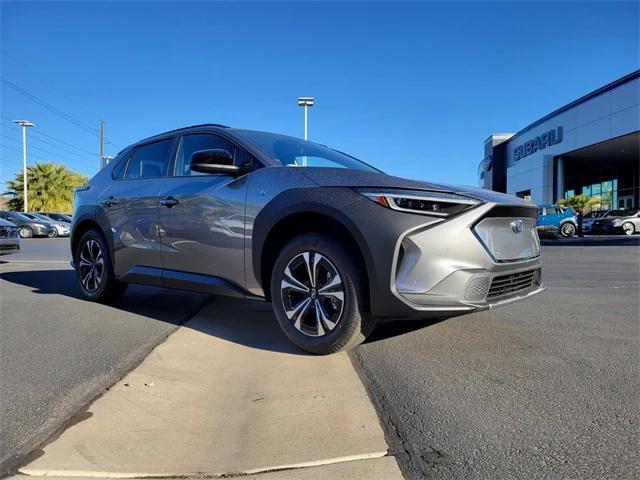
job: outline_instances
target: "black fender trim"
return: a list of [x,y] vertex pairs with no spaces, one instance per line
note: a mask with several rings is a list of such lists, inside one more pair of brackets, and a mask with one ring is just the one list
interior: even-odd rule
[[[363,234],[346,212],[346,207],[353,203],[367,200],[349,188],[343,187],[305,187],[287,190],[274,197],[260,212],[254,222],[252,238],[252,267],[256,279],[262,284],[262,266],[263,248],[270,233],[279,222],[295,214],[319,214],[334,219],[351,234],[360,248],[369,277],[374,277],[375,267],[369,247]],[[261,285],[264,291],[265,285]]]

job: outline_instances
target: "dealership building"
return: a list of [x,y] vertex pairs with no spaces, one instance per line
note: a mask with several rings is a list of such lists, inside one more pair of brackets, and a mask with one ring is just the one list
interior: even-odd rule
[[484,158],[478,168],[480,185],[486,188],[526,198],[537,204],[550,204],[577,194],[599,196],[602,200],[600,208],[640,208],[640,71],[636,71],[596,90],[550,113],[514,134],[493,134],[484,143]]

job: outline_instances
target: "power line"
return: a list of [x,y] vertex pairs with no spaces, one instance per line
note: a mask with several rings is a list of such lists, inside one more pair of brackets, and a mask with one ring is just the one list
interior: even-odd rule
[[[0,81],[9,87],[55,114],[91,134],[99,136],[99,130],[94,128],[87,124],[75,118],[54,106],[34,95],[7,79],[0,76]],[[118,146],[107,140],[110,143],[119,148]]]
[[[43,132],[42,132],[40,128],[34,130],[30,132],[45,137],[73,148],[83,153],[91,155],[98,156],[98,154],[90,151],[61,139]],[[12,128],[16,126],[11,119],[3,115],[0,115],[1,119],[6,120],[7,125],[4,126],[7,128]]]
[[[32,141],[40,142],[62,151],[70,155],[86,160],[86,156],[80,153],[72,151],[60,146],[47,141],[41,138],[31,137]],[[88,151],[89,155],[93,155],[97,156],[96,153],[89,152]],[[34,130],[29,133],[34,133],[37,131]],[[13,137],[12,140],[17,141]],[[40,133],[42,132],[37,132]],[[75,147],[78,148],[80,147]]]
[[[57,159],[59,161],[70,163],[80,163],[86,168],[97,169],[96,165],[91,165],[85,160],[81,159],[77,159],[66,157],[61,156],[60,154],[56,154],[42,148],[36,145],[30,145],[29,150],[33,149],[42,152],[38,155],[42,156],[43,154]],[[0,137],[13,141],[21,145],[21,141],[7,135],[2,134]],[[7,148],[6,146],[3,148]]]
[[95,135],[98,132],[94,128],[74,118],[43,100],[23,89],[14,83],[3,77],[0,77],[0,81],[14,90],[49,110],[55,114],[88,132]]

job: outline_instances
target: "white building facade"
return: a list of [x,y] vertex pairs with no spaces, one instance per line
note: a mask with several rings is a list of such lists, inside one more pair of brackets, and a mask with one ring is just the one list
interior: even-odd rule
[[514,134],[493,134],[485,142],[485,156],[478,169],[481,186],[529,199],[538,204],[552,204],[560,199],[579,194],[601,197],[603,208],[640,208],[639,188],[640,184],[640,71],[636,71],[609,84],[549,114]]

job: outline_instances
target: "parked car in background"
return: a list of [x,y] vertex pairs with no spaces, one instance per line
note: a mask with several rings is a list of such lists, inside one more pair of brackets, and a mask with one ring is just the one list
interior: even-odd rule
[[489,309],[534,295],[542,291],[540,247],[536,230],[536,206],[516,197],[470,187],[455,187],[392,177],[348,155],[322,145],[287,136],[203,124],[158,135],[127,147],[85,185],[76,189],[71,250],[77,281],[83,298],[107,303],[123,295],[129,282],[269,301],[285,334],[300,348],[323,355],[354,347],[365,339],[378,320],[444,318]]
[[638,225],[638,209],[615,209],[607,212],[606,215],[594,220],[592,224],[590,233],[597,234],[609,234],[624,233],[628,235],[631,235],[636,232],[640,232],[640,225]]
[[640,211],[637,209],[627,209],[625,210],[618,210],[610,212],[607,216],[603,217],[603,224],[599,225],[606,234],[619,234],[632,235],[635,233],[640,233]]
[[55,228],[50,221],[36,220],[27,216],[23,213],[7,211],[0,211],[0,218],[9,221],[18,227],[19,234],[21,238],[40,237],[51,237],[56,236],[57,232]]
[[583,217],[582,227],[583,233],[590,233],[593,223],[596,219],[604,217],[610,210],[596,210],[590,212]]
[[560,235],[564,237],[571,237],[576,233],[578,224],[577,213],[572,209],[555,205],[542,205],[538,207],[537,216],[537,230],[540,235],[548,235],[555,236]]
[[70,235],[70,230],[71,226],[69,222],[65,222],[55,221],[43,214],[37,213],[24,213],[24,215],[35,220],[40,220],[44,222],[48,222],[54,227],[55,231],[54,237],[58,236],[62,237]]
[[6,220],[0,218],[0,255],[3,255],[18,252],[20,249],[20,237],[18,233],[18,227],[14,224]]
[[46,216],[52,220],[65,223],[71,223],[72,219],[73,218],[69,215],[60,213],[38,212],[41,214]]

